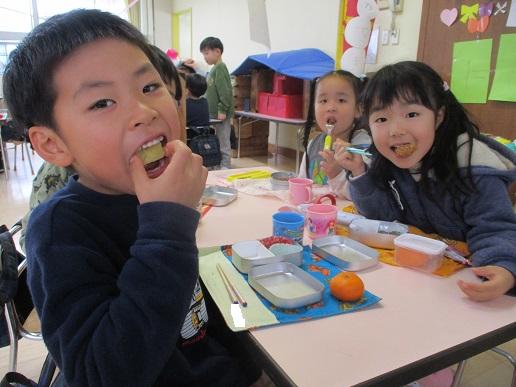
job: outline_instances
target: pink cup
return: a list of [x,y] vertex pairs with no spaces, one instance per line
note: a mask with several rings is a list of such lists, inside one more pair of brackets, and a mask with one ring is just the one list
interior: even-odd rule
[[313,204],[308,206],[305,218],[305,225],[309,237],[313,239],[335,234],[335,230],[337,217],[338,208],[334,205],[324,204]]
[[313,182],[311,179],[303,178],[290,178],[289,181],[289,200],[291,204],[296,205],[306,203],[310,203],[312,200],[312,188]]

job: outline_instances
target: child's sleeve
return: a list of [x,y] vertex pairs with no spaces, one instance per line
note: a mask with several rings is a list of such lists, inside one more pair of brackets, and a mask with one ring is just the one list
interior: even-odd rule
[[389,191],[379,189],[376,185],[368,172],[356,177],[349,177],[349,188],[351,199],[361,214],[370,219],[380,219],[388,221],[398,220],[402,218],[402,211],[392,198],[393,194]]
[[496,176],[484,176],[475,180],[476,190],[464,203],[464,222],[472,226],[467,233],[467,241],[469,249],[472,253],[472,261],[475,266],[495,265],[503,267],[516,276],[516,215],[513,211],[511,202],[507,192],[507,187],[504,181]]
[[225,65],[219,68],[215,75],[214,83],[216,88],[219,99],[217,108],[219,113],[222,113],[228,115],[233,111],[232,107],[233,103],[233,93],[229,73]]
[[351,200],[351,196],[349,187],[349,183],[346,174],[346,170],[342,170],[338,175],[333,178],[328,178],[328,182],[332,192],[339,197],[347,200]]

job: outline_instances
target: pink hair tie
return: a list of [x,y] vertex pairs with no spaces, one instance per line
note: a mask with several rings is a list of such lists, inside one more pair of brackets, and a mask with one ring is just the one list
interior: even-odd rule
[[448,83],[445,81],[443,81],[443,87],[444,91],[449,91],[450,89]]

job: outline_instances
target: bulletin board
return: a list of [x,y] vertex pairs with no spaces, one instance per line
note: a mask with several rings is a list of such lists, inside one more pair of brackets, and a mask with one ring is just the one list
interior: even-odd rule
[[[516,27],[507,27],[507,22],[513,0],[493,1],[482,0],[478,1],[464,0],[423,0],[423,4],[418,53],[418,60],[430,65],[448,82],[456,95],[460,88],[463,98],[476,102],[463,102],[482,132],[488,133],[516,140],[516,102],[509,102],[516,99],[516,88],[510,89],[506,88],[505,93],[494,93],[493,85],[503,86],[508,84],[500,82],[501,78],[494,80],[496,76],[501,76],[503,72],[500,59],[505,57],[505,63],[511,54],[507,48],[512,46],[512,52],[516,52],[516,46],[506,44],[515,40]],[[488,96],[484,104],[474,99],[475,92],[459,85],[459,78],[464,76],[466,72],[458,66],[463,48],[467,55],[476,56],[475,60],[484,61],[485,72],[484,86]],[[506,75],[510,71],[516,75],[516,61],[512,61],[511,68],[505,66]],[[491,2],[491,15],[483,20],[481,15],[488,15]],[[469,26],[471,33],[468,29],[469,18],[474,19]],[[456,8],[456,19],[452,22],[455,12]],[[489,96],[503,100],[489,99]],[[505,2],[505,8],[499,9]],[[476,91],[482,88],[477,85]],[[460,22],[462,18],[466,23]]]

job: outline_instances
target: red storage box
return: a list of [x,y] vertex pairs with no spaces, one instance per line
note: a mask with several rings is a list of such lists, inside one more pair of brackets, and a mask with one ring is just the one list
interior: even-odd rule
[[297,95],[303,93],[303,80],[286,76],[278,73],[274,73],[273,80],[273,94],[278,95]]
[[303,112],[303,94],[293,95],[276,95],[272,93],[260,92],[259,95],[258,112],[264,114],[278,117],[291,118],[302,118]]

